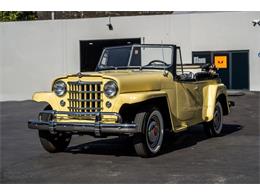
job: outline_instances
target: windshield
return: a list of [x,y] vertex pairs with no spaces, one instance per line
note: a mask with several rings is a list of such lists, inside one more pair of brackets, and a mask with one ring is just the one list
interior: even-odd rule
[[162,69],[170,67],[172,65],[173,53],[173,46],[157,45],[133,45],[131,46],[112,47],[104,49],[100,60],[98,65],[98,69],[114,69],[135,68],[157,68]]

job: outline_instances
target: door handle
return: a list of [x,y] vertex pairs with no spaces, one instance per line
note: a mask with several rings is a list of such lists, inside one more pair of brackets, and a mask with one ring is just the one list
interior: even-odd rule
[[198,90],[200,88],[197,86],[193,88],[195,89],[193,90]]

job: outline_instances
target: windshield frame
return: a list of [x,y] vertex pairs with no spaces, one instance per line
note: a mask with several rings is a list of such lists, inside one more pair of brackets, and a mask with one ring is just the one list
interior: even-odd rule
[[[98,63],[96,67],[96,70],[109,70],[126,69],[159,69],[161,70],[170,69],[173,67],[174,63],[176,60],[176,45],[166,44],[134,44],[130,45],[126,45],[109,47],[105,47],[103,50]],[[172,49],[171,60],[171,64],[168,66],[161,67],[159,66],[131,66],[130,63],[132,59],[133,50],[135,47],[146,48],[168,48]],[[119,48],[125,48],[127,47],[131,48],[130,54],[127,65],[126,66],[122,66],[116,67],[112,66],[102,67],[101,62],[103,58],[104,54],[107,49]]]

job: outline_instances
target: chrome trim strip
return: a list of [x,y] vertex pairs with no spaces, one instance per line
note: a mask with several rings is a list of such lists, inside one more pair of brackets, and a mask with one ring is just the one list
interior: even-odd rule
[[69,101],[73,101],[86,102],[101,102],[104,100],[98,99],[86,99],[88,100],[80,99],[74,99],[68,98]]
[[[68,107],[69,109],[82,110],[101,110],[102,108],[103,107],[96,108],[98,107]],[[84,112],[83,111],[83,113],[84,113]]]
[[67,83],[70,85],[80,85],[95,84],[102,84],[102,81],[68,81]]
[[103,93],[103,91],[68,91],[68,93]]

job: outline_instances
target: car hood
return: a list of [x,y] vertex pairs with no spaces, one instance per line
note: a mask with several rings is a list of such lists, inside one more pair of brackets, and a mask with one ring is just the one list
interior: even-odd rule
[[117,82],[119,89],[120,93],[132,92],[145,91],[160,90],[161,88],[162,80],[163,80],[167,79],[163,75],[164,70],[106,70],[108,71],[90,72],[84,72],[72,75],[69,75],[66,77],[68,81],[77,79],[80,80],[85,81],[102,80],[104,84],[106,82],[109,80],[113,80]]

